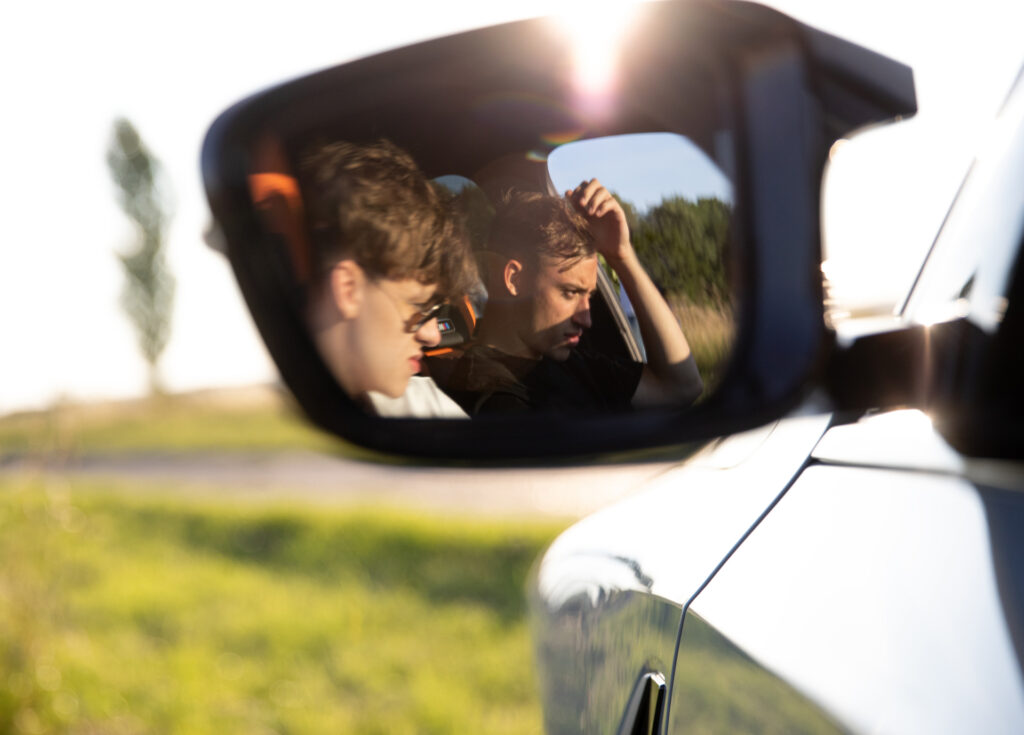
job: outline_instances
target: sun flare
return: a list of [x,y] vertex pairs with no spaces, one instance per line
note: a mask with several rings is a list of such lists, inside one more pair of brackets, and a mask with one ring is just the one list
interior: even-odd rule
[[555,18],[559,31],[564,34],[572,45],[574,64],[574,78],[576,91],[581,97],[592,100],[606,97],[614,92],[618,65],[624,38],[636,15],[636,3],[628,2],[596,6],[591,3],[574,2],[568,4],[565,10]]

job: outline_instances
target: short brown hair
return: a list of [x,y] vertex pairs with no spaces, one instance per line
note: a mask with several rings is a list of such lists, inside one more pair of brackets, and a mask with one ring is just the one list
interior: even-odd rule
[[322,146],[302,160],[300,179],[310,221],[314,267],[322,273],[342,259],[351,258],[372,277],[395,279],[414,278],[422,283],[437,284],[439,297],[445,298],[464,295],[477,281],[475,265],[464,228],[452,205],[452,197],[441,188],[428,181],[410,155],[389,141],[381,140],[375,143],[362,145],[341,141]]
[[487,249],[509,257],[531,260],[542,254],[563,261],[572,261],[594,254],[593,239],[584,217],[574,209],[568,201],[563,198],[537,192],[510,190],[504,195],[491,224]]

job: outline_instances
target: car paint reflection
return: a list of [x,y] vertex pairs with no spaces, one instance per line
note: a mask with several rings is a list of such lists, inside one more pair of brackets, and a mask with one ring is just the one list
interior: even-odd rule
[[675,676],[674,696],[669,733],[793,733],[818,734],[846,732],[842,727],[799,691],[752,659],[697,615],[689,611],[686,616],[683,631],[684,641]]
[[545,716],[545,732],[552,734],[585,733],[612,734],[617,732],[639,677],[648,672],[665,674],[670,670],[680,616],[679,606],[651,595],[630,591],[603,589],[595,606],[587,590],[565,600],[556,608],[543,607],[544,612],[534,616],[534,637]]
[[[554,542],[540,562],[536,581],[542,597],[559,584],[558,578],[566,568],[564,560],[587,555],[629,560],[650,577],[650,592],[681,605],[685,603],[802,466],[830,422],[827,414],[794,417],[766,428],[746,432],[714,444],[685,464],[656,478],[642,494],[629,497],[577,523]],[[575,583],[584,583],[576,577],[568,577]]]
[[531,616],[547,712],[552,720],[546,723],[548,733],[615,732],[639,676],[649,671],[670,675],[683,604],[692,597],[722,559],[800,469],[830,420],[826,414],[797,417],[712,444],[685,465],[664,473],[643,494],[627,498],[582,521],[559,537],[539,562],[532,581]]
[[[1015,655],[993,565],[984,494],[964,479],[883,470],[837,467],[811,467],[693,603],[691,609],[758,663],[798,688],[852,732],[1019,732],[1024,719],[1024,681]],[[680,659],[690,656],[688,636],[684,633]]]

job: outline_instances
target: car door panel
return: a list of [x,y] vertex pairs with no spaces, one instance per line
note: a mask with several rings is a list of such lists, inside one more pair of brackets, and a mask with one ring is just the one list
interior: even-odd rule
[[621,730],[631,696],[639,680],[646,674],[665,675],[671,668],[681,610],[679,605],[650,594],[642,588],[643,582],[624,562],[613,560],[579,559],[580,567],[588,564],[603,565],[607,574],[633,577],[640,589],[633,590],[592,587],[588,590],[578,590],[543,617],[535,617],[534,642],[542,695],[546,733],[587,733],[612,735]]
[[549,733],[615,732],[637,679],[650,670],[669,678],[683,607],[797,472],[830,422],[827,414],[813,413],[713,443],[687,463],[654,480],[643,493],[624,499],[576,524],[557,539],[538,563],[531,586],[531,611]]
[[[820,465],[808,468],[689,608],[752,660],[805,695],[850,732],[1020,732],[1024,726],[1024,685],[997,576],[987,510],[992,490],[959,477],[867,468]],[[690,712],[701,703],[698,695],[677,684],[673,691],[673,713]],[[687,670],[698,653],[683,629],[679,670]],[[1024,508],[1024,493],[999,496],[1018,513]]]
[[669,733],[765,733],[822,735],[847,732],[842,726],[803,692],[747,654],[691,609],[686,613],[682,633],[683,642],[672,687],[677,693],[669,713]]

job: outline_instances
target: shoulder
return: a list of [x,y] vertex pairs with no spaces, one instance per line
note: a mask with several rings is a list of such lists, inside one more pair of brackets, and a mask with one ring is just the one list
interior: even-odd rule
[[527,408],[530,401],[529,391],[524,381],[530,371],[536,367],[537,362],[515,357],[481,344],[475,344],[465,347],[443,388],[470,414],[494,412],[504,413]]
[[467,388],[474,389],[506,384],[520,384],[522,380],[535,366],[537,362],[512,356],[486,345],[474,344],[465,349],[456,366],[454,374],[459,375]]

